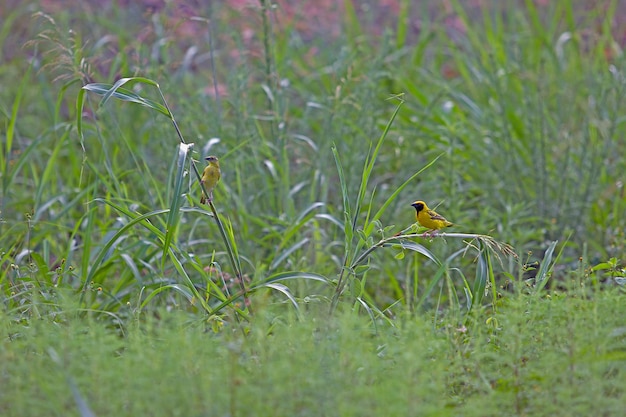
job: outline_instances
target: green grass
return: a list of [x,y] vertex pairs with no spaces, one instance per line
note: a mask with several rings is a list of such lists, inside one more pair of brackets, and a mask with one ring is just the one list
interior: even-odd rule
[[[431,415],[590,415],[619,415],[624,380],[623,295],[626,234],[624,79],[623,6],[615,0],[589,9],[580,2],[500,2],[478,8],[453,0],[450,8],[404,0],[397,15],[345,1],[340,14],[302,4],[273,6],[265,1],[240,10],[220,3],[202,10],[166,6],[151,18],[133,6],[104,5],[96,14],[87,5],[40,15],[40,5],[27,4],[2,13],[0,196],[0,321],[5,328],[2,349],[0,415],[78,414],[205,415],[397,415],[419,410]],[[422,238],[409,203],[422,198],[459,226],[443,237]],[[200,207],[197,175],[207,154],[219,155],[224,175],[210,207]],[[153,383],[176,379],[181,390]]]
[[509,299],[498,313],[485,322],[483,315],[475,316],[464,328],[443,317],[434,324],[429,315],[399,316],[393,326],[380,326],[375,333],[368,320],[348,312],[338,314],[332,321],[312,308],[302,322],[271,307],[250,320],[250,331],[246,337],[227,324],[217,335],[210,330],[211,324],[180,312],[159,311],[156,316],[132,317],[123,333],[113,324],[107,325],[93,313],[77,320],[75,310],[66,306],[64,314],[33,321],[28,327],[3,314],[3,333],[7,335],[0,350],[0,379],[4,388],[0,396],[3,416],[81,415],[77,401],[84,401],[96,415],[350,415],[369,416],[414,414],[440,416],[464,415],[473,416],[521,415],[549,416],[620,415],[625,401],[626,355],[622,314],[615,307],[624,304],[624,294],[599,293],[590,299],[573,295]]

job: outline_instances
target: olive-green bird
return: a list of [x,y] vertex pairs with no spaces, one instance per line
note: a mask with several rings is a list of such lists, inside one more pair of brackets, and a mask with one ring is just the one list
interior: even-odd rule
[[221,172],[218,158],[215,156],[209,156],[204,159],[208,162],[208,166],[204,170],[201,179],[201,184],[203,184],[206,190],[209,194],[208,198],[203,192],[200,200],[201,204],[207,204],[211,202],[213,197],[212,195],[212,191],[219,181],[221,177]]

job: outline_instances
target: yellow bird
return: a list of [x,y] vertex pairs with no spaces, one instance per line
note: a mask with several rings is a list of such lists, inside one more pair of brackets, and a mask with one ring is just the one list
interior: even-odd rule
[[419,224],[429,229],[430,234],[431,233],[443,228],[453,226],[453,224],[440,215],[434,211],[429,209],[425,202],[421,201],[416,201],[411,204],[416,210],[416,218]]
[[221,172],[218,158],[215,156],[209,156],[204,159],[208,161],[208,166],[204,170],[201,179],[201,184],[203,184],[206,190],[209,194],[208,198],[203,192],[200,200],[201,204],[210,203],[213,197],[212,195],[212,191],[219,181],[221,177]]

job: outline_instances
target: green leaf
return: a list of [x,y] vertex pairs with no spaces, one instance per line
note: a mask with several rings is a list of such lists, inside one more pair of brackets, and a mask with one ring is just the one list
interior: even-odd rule
[[369,271],[371,267],[368,265],[359,265],[355,267],[353,271],[354,275],[358,277],[363,275],[368,271]]
[[297,313],[300,313],[299,306],[296,300],[292,294],[291,295],[290,289],[286,286],[282,284],[278,283],[269,283],[264,286],[266,287],[278,291],[285,295],[290,302],[291,302],[295,309]]
[[553,253],[559,241],[553,241],[548,248],[545,253],[543,259],[540,263],[540,267],[535,279],[535,293],[540,292],[545,286],[549,278],[552,267],[552,261]]
[[332,145],[332,150],[337,168],[342,194],[344,217],[343,225],[345,238],[345,245],[344,250],[346,254],[348,254],[352,245],[352,240],[354,232],[354,228],[351,219],[351,214],[348,190],[346,181],[345,180],[345,176],[341,162],[336,146]]
[[487,249],[481,244],[481,250],[478,255],[476,273],[474,284],[472,290],[472,304],[471,302],[470,310],[476,306],[481,304],[482,300],[484,297],[486,287],[488,279],[488,263],[486,257],[486,253]]
[[355,278],[351,279],[350,280],[350,291],[353,297],[357,299],[363,294],[363,286],[360,280]]
[[161,259],[161,268],[164,269],[168,251],[172,242],[175,238],[178,225],[180,218],[180,210],[183,201],[182,197],[182,193],[185,176],[185,171],[186,161],[189,153],[193,147],[193,145],[180,143],[179,147],[177,169],[174,189],[167,218],[167,223],[164,241],[162,247],[163,255]]
[[[101,83],[94,83],[83,86],[83,90],[89,91],[104,96],[100,103],[100,107],[104,106],[108,100],[112,97],[116,98],[120,100],[139,104],[155,110],[163,114],[169,118],[172,118],[170,111],[163,105],[152,100],[141,96],[129,90],[122,87],[123,85],[136,82],[150,85],[156,87],[160,94],[160,89],[158,83],[142,77],[133,77],[129,78],[123,78],[119,80],[113,85]],[[81,105],[83,99],[81,97]]]
[[611,269],[615,266],[608,262],[604,262],[596,265],[591,268],[592,271],[606,270]]
[[411,241],[403,241],[398,243],[395,243],[391,246],[399,246],[403,249],[409,250],[420,254],[425,256],[436,264],[441,266],[441,262],[435,255],[422,245],[416,243]]
[[[394,121],[404,102],[399,96],[400,102],[396,107],[393,114],[388,121],[375,146],[373,152],[368,152],[364,166],[353,216],[353,228],[356,228],[356,225],[366,193],[368,184],[377,158],[383,143],[389,132]],[[374,224],[370,223],[365,225],[366,234],[370,235]],[[377,220],[380,218],[375,215],[371,220]]]
[[251,289],[252,290],[260,288],[269,283],[292,279],[301,279],[318,281],[323,283],[328,284],[329,282],[327,278],[321,275],[313,273],[300,271],[290,271],[288,272],[283,272],[271,275],[261,282],[253,286]]

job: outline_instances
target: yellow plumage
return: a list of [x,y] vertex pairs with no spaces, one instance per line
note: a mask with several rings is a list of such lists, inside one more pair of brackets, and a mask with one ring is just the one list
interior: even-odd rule
[[204,186],[206,190],[209,195],[208,198],[203,192],[200,200],[201,204],[208,203],[212,201],[212,191],[219,181],[221,177],[221,172],[218,158],[215,156],[209,156],[204,159],[208,161],[208,166],[204,170],[201,178],[201,182]]
[[411,204],[416,210],[416,218],[419,224],[427,228],[432,232],[443,228],[453,226],[453,224],[440,215],[434,211],[429,209],[425,202],[421,201],[416,201]]

